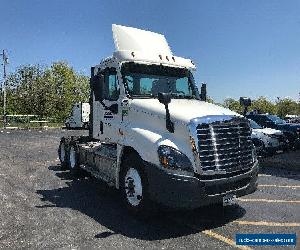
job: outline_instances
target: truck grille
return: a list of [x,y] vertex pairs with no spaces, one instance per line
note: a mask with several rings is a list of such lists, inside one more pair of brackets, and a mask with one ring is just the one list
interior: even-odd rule
[[253,161],[252,153],[253,145],[251,139],[251,133],[248,121],[243,118],[233,118],[226,121],[219,121],[211,123],[204,123],[197,125],[198,151],[200,159],[201,167],[203,171],[212,171],[219,170],[228,172],[232,172],[241,170],[251,168]]

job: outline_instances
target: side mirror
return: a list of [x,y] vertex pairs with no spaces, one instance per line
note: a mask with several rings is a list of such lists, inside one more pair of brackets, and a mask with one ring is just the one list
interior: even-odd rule
[[201,101],[206,101],[207,99],[207,90],[206,83],[202,83],[201,87],[200,98]]
[[247,107],[251,105],[251,99],[246,97],[240,97],[240,105],[242,106],[246,106]]
[[91,77],[90,81],[90,85],[95,97],[95,101],[103,101],[104,97],[103,89],[104,83],[104,77],[101,73],[100,75],[96,75],[92,77]]
[[246,97],[240,97],[240,105],[244,107],[243,114],[245,117],[248,111],[248,107],[251,106],[251,99]]
[[159,92],[158,94],[158,98],[159,102],[165,105],[168,105],[171,101],[171,94],[169,93],[165,93]]

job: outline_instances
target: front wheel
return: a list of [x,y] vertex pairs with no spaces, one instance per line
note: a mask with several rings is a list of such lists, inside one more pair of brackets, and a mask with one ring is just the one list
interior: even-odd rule
[[154,204],[149,198],[148,192],[147,177],[143,169],[144,165],[142,159],[138,155],[134,154],[130,154],[124,161],[122,165],[123,167],[120,178],[120,188],[122,199],[125,204],[127,208],[132,214],[140,216],[147,217],[153,214],[155,210]]

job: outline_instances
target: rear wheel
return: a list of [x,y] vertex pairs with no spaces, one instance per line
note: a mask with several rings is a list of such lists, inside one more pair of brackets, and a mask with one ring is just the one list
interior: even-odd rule
[[132,153],[125,159],[122,165],[123,168],[121,172],[120,179],[120,188],[122,199],[124,203],[127,208],[132,214],[144,217],[148,217],[154,213],[156,209],[153,203],[149,198],[148,191],[148,184],[147,177],[143,169],[144,165],[142,159],[136,154]]
[[72,173],[73,174],[77,176],[78,175],[81,173],[79,165],[79,155],[75,144],[71,145],[70,145],[68,167],[69,165],[69,168]]
[[63,138],[60,143],[58,151],[59,159],[61,163],[61,165],[64,169],[65,168],[68,166],[68,154],[66,142]]

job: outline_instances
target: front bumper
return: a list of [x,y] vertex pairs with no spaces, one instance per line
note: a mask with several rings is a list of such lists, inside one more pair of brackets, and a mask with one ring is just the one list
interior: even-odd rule
[[201,176],[181,176],[173,174],[150,164],[147,164],[146,169],[148,180],[148,191],[151,199],[156,202],[164,206],[175,208],[179,208],[192,209],[216,203],[222,203],[224,195],[230,194],[234,194],[238,197],[254,192],[257,188],[258,164],[257,161],[250,170],[234,176],[225,177],[220,177],[216,179],[201,179]]

